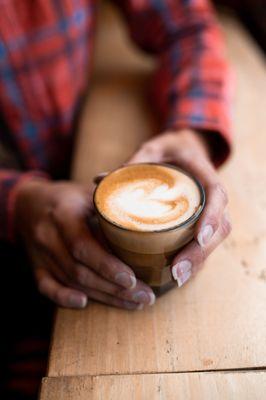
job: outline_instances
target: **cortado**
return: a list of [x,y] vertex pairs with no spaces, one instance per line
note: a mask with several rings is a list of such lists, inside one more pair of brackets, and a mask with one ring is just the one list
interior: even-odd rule
[[157,294],[164,291],[173,286],[170,265],[176,252],[193,238],[194,227],[204,207],[205,197],[203,188],[197,180],[185,172],[171,165],[150,163],[141,163],[122,167],[112,172],[103,179],[96,188],[94,196],[94,202],[102,230],[113,252],[136,272],[136,276],[152,286]]
[[102,215],[111,222],[124,228],[139,231],[157,231],[171,228],[180,224],[187,220],[200,208],[201,196],[199,188],[195,181],[181,171],[177,169],[162,165],[146,164],[137,164],[122,168],[107,176],[101,184],[96,193],[95,200],[97,208]]

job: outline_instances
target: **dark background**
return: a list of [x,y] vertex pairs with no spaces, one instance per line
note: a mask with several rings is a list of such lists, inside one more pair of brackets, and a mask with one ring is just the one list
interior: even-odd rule
[[214,0],[214,3],[220,8],[226,8],[230,10],[233,10],[238,17],[245,26],[250,33],[260,46],[264,53],[266,53],[266,0]]

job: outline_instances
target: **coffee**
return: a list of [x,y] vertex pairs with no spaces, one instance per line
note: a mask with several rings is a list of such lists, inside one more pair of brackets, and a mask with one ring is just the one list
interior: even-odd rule
[[136,164],[120,169],[108,176],[103,182],[99,188],[95,197],[96,206],[102,215],[110,221],[125,228],[140,231],[153,231],[171,228],[187,220],[196,212],[200,205],[201,198],[199,188],[195,181],[178,170],[161,165],[143,164]]
[[101,228],[113,252],[133,269],[138,277],[153,287],[156,294],[162,293],[174,285],[171,274],[170,265],[177,251],[190,241],[193,237],[195,225],[204,207],[205,197],[203,188],[195,179],[185,172],[175,167],[166,164],[145,163],[126,166],[118,169],[111,173],[102,180],[96,189],[94,196],[94,202]]

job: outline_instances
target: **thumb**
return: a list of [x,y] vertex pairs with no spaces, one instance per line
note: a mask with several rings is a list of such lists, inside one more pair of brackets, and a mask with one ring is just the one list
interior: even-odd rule
[[153,162],[162,162],[162,155],[160,149],[160,147],[154,145],[154,144],[148,142],[144,144],[126,161],[125,165],[130,164],[138,163]]

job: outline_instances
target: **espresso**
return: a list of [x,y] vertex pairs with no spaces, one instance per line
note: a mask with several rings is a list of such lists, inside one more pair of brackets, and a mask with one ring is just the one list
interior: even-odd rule
[[95,196],[95,204],[98,210],[104,218],[117,225],[130,230],[146,232],[157,231],[173,228],[183,223],[193,216],[199,208],[201,203],[201,194],[197,183],[187,175],[177,169],[163,165],[149,164],[135,164],[117,170],[109,175],[102,181],[97,190]]

